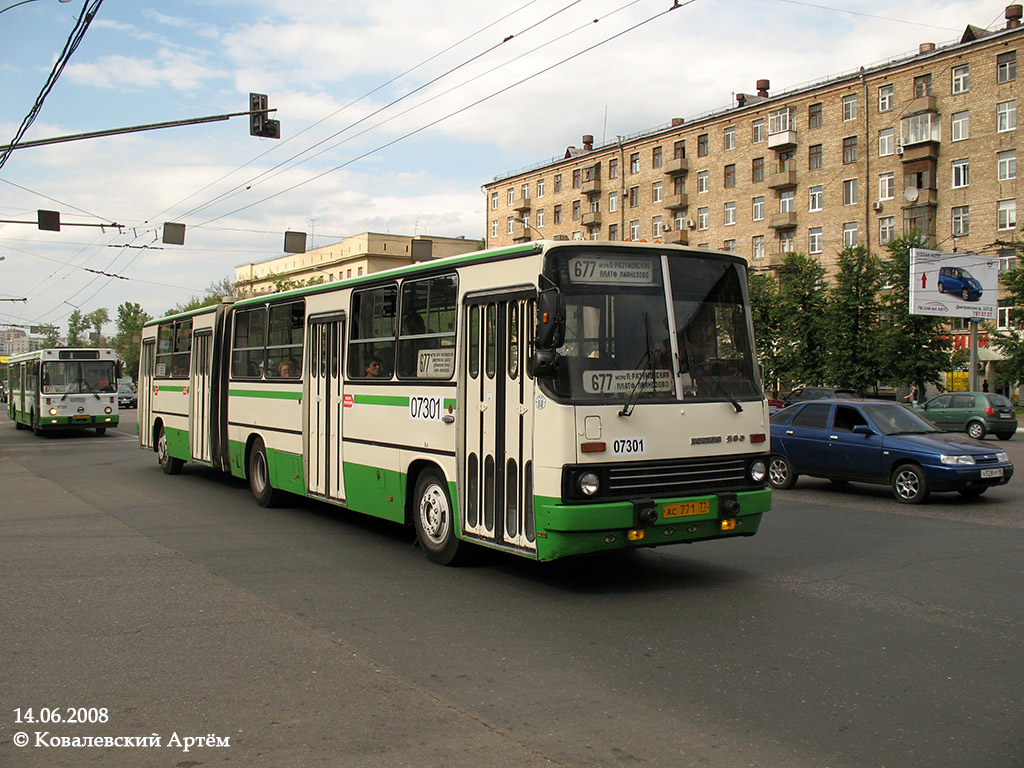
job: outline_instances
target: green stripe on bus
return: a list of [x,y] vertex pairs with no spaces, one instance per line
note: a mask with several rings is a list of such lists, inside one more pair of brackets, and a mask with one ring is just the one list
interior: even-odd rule
[[297,392],[293,391],[253,390],[230,389],[229,396],[253,398],[292,400],[301,400],[303,396],[301,391]]
[[165,385],[161,384],[156,387],[158,391],[169,392],[176,392],[180,393],[184,391],[184,386],[179,386]]
[[[411,402],[409,397],[377,395],[354,395],[353,402],[359,404],[393,406],[407,408]],[[456,406],[456,400],[447,398],[443,400],[443,407],[446,409],[454,409]]]

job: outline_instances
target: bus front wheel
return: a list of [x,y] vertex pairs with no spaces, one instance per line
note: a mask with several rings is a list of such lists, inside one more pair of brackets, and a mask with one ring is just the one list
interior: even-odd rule
[[272,507],[276,505],[280,496],[280,492],[273,488],[270,481],[270,475],[266,449],[262,440],[258,438],[254,441],[250,452],[248,466],[248,477],[251,491],[258,504],[263,507]]
[[168,449],[166,437],[164,430],[160,426],[157,437],[157,454],[159,463],[164,473],[170,475],[180,474],[184,464],[183,460],[170,456]]
[[430,560],[442,565],[454,564],[458,557],[460,542],[456,536],[452,511],[452,505],[446,484],[436,470],[428,469],[421,474],[416,485],[413,514],[415,528],[418,542]]

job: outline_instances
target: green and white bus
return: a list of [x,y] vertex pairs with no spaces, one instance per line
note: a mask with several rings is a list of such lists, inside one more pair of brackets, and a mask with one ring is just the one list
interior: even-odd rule
[[9,361],[8,372],[9,391],[8,414],[18,429],[31,428],[37,435],[49,430],[94,428],[98,434],[104,434],[107,428],[118,426],[117,380],[120,372],[120,364],[114,350],[91,348],[50,348],[12,356]]
[[744,260],[734,255],[663,244],[562,241],[541,241],[432,261],[351,279],[231,302],[150,322],[144,327],[139,390],[140,444],[155,451],[165,472],[176,475],[186,461],[211,466],[248,480],[257,502],[268,507],[290,492],[411,526],[429,558],[449,564],[472,542],[544,561],[576,554],[755,534],[771,499],[766,477],[768,414],[754,353]]

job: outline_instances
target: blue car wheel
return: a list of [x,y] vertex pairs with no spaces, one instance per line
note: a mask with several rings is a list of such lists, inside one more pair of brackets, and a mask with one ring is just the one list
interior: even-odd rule
[[896,469],[892,475],[891,486],[894,495],[900,503],[917,504],[925,501],[929,493],[927,479],[922,469],[916,465],[904,464]]

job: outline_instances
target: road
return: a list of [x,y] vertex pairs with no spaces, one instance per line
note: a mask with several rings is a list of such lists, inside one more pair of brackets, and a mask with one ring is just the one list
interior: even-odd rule
[[[163,476],[153,454],[138,450],[131,411],[117,431],[38,438],[0,418],[0,475],[4,480],[0,544],[1,648],[0,766],[84,765],[451,766],[678,766],[794,768],[916,767],[1015,768],[1024,764],[1024,509],[1021,477],[975,500],[943,493],[919,508],[897,504],[886,489],[801,479],[794,490],[778,493],[757,537],[539,564],[489,552],[465,568],[430,565],[404,529],[299,498],[288,508],[265,510],[253,504],[246,485],[189,464],[179,477]],[[27,708],[106,707],[108,722],[82,725],[15,722]],[[153,736],[161,746],[72,746],[74,737]],[[1024,468],[1023,434],[1001,445]],[[186,736],[215,735],[214,744],[182,749]],[[20,733],[29,734],[29,747],[15,746]]]

